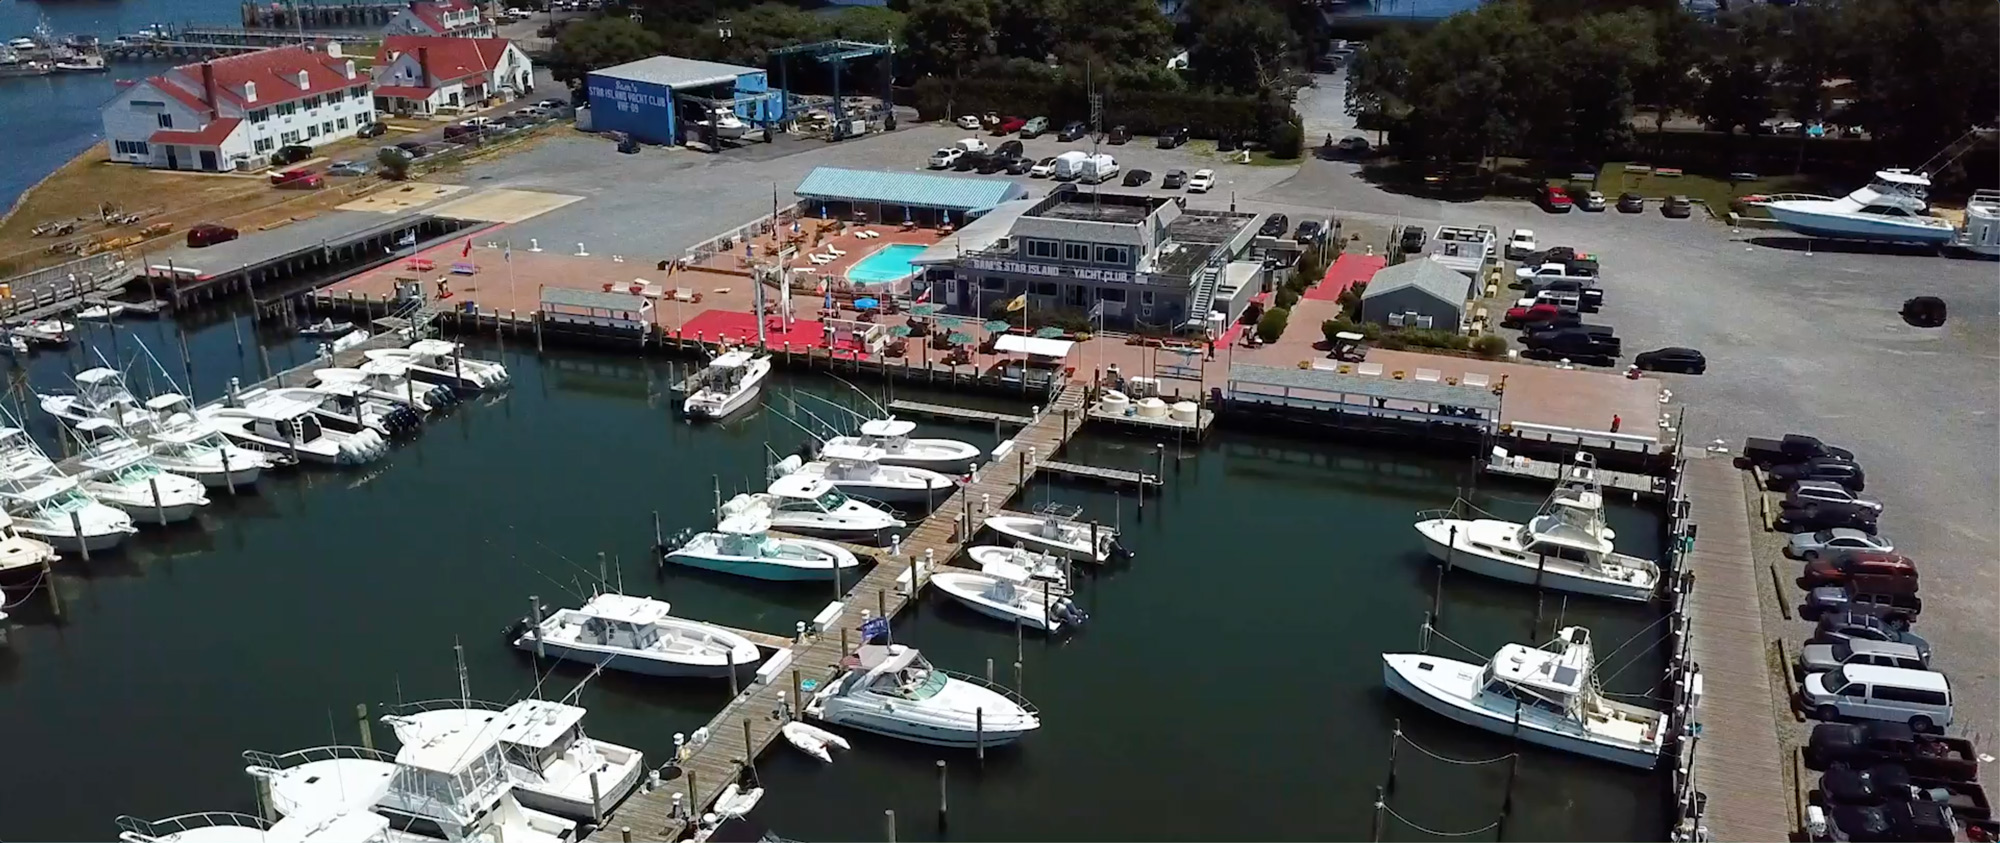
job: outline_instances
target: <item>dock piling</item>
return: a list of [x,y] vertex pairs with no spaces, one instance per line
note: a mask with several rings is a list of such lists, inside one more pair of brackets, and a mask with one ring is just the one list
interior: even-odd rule
[[[732,701],[740,695],[740,691],[737,672],[737,664],[735,660],[735,652],[733,646],[726,655],[730,692],[730,697]],[[750,745],[747,740],[747,722],[746,725],[746,747]]]
[[791,694],[792,714],[792,719],[803,719],[803,710],[800,699],[802,682],[800,670],[795,668],[792,672]]
[[938,802],[937,817],[940,830],[947,826],[948,811],[948,795],[947,762],[941,759],[934,762],[938,772]]
[[167,522],[164,516],[162,498],[159,488],[157,475],[148,478],[150,492],[157,522],[163,525]]
[[1024,679],[1023,662],[1018,660],[1014,662],[1015,686],[1015,690],[1017,694],[1024,694]]
[[742,723],[742,727],[746,750],[746,764],[750,769],[753,779],[760,778],[756,771],[756,746],[752,739],[752,726],[750,718],[746,716]]
[[69,514],[73,534],[77,539],[83,560],[88,563],[91,556],[87,541],[82,530],[80,520],[80,513],[76,510],[72,510]]
[[[658,510],[652,510],[653,534],[653,544],[656,554],[663,554],[664,550],[664,543],[663,539],[660,515]],[[661,556],[662,562],[663,565],[663,556]]]
[[[42,563],[40,579],[46,592],[49,596],[52,616],[60,622],[64,615],[64,605],[62,596],[53,572],[53,559],[45,558]],[[990,660],[989,662],[989,676],[990,674]]]
[[632,843],[632,829],[628,826],[621,826],[620,831],[621,843]]
[[361,745],[367,749],[374,749],[374,745],[368,707],[367,703],[357,703],[356,708],[356,716]]
[[887,808],[884,812],[885,830],[887,843],[895,843],[896,837],[896,822],[895,811]]
[[993,683],[995,674],[995,661],[991,658],[987,658],[985,665],[985,677],[986,681],[989,685]]
[[876,594],[877,600],[877,609],[876,616],[884,619],[884,645],[893,644],[893,631],[888,624],[889,614],[886,609],[886,590],[878,590]]
[[1373,804],[1373,813],[1371,821],[1371,833],[1370,838],[1373,843],[1379,843],[1381,837],[1386,795],[1383,788],[1378,786],[1376,799]]
[[1388,772],[1385,785],[1385,793],[1392,793],[1396,783],[1396,763],[1398,750],[1403,736],[1399,717],[1394,722],[1391,746],[1389,754]]
[[589,776],[592,821],[594,825],[601,825],[603,821],[603,810],[599,774],[598,770],[592,770]]
[[540,659],[545,657],[545,647],[541,633],[543,619],[542,608],[538,595],[530,595],[531,611],[530,616],[534,625],[531,631],[535,639],[535,656]]
[[685,770],[687,776],[686,799],[687,811],[691,815],[700,810],[701,803],[696,799],[697,790],[697,777],[695,768],[690,767]]
[[219,449],[222,465],[224,482],[232,496],[236,496],[238,492],[236,485],[233,480],[233,474],[230,466],[229,447],[225,446]]
[[983,766],[985,751],[983,720],[983,706],[975,709],[975,745],[977,761]]

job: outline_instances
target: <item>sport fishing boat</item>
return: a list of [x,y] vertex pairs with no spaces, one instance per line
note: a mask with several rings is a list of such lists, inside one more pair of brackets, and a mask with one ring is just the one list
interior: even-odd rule
[[844,672],[813,696],[804,713],[826,723],[931,745],[956,747],[997,746],[1013,743],[1041,726],[1037,709],[1018,693],[968,675],[954,673],[933,667],[917,650],[903,645],[865,645],[842,663]]
[[724,353],[713,360],[699,377],[700,387],[684,400],[683,412],[692,418],[722,419],[746,406],[758,395],[763,381],[771,371],[771,362],[767,356],[755,356],[749,351],[737,350]]
[[1639,601],[1651,599],[1661,575],[1655,562],[1614,552],[1614,531],[1607,526],[1594,456],[1580,451],[1568,466],[1558,486],[1527,524],[1489,518],[1465,519],[1449,511],[1422,511],[1415,526],[1432,556],[1455,567],[1513,582],[1538,585],[1554,590]]
[[1116,528],[1080,521],[1081,508],[1050,503],[1031,514],[1000,513],[984,518],[983,525],[1008,541],[1029,549],[1076,560],[1102,563],[1128,553],[1117,542]]
[[897,465],[928,469],[949,474],[959,474],[970,470],[983,454],[978,447],[958,440],[935,438],[911,438],[909,434],[915,430],[916,424],[910,421],[889,418],[865,421],[854,436],[836,436],[827,440],[827,446],[841,445],[878,448],[882,450],[881,462],[886,465]]
[[233,441],[246,447],[286,456],[300,461],[331,465],[354,465],[373,461],[386,453],[387,445],[381,434],[366,429],[353,433],[331,430],[321,425],[317,412],[319,397],[288,394],[282,395],[253,390],[239,395],[241,406],[225,405],[199,409],[199,416]]
[[16,529],[64,551],[101,552],[112,549],[138,531],[130,515],[100,502],[81,489],[78,480],[58,474],[56,466],[21,429],[10,427],[0,428],[0,503],[12,518]]
[[227,812],[202,812],[149,821],[129,816],[117,817],[120,843],[403,843],[411,837],[390,831],[389,819],[364,807],[329,815],[297,814],[274,822],[250,815]]
[[138,438],[148,446],[163,470],[198,480],[210,488],[244,487],[254,485],[263,472],[285,463],[289,458],[235,445],[214,426],[195,416],[187,397],[169,392],[149,399],[144,406],[159,420]]
[[1931,183],[1927,175],[1904,169],[1879,170],[1868,184],[1841,198],[1796,194],[1745,197],[1744,203],[1765,208],[1781,226],[1808,236],[1888,243],[1910,243],[1941,246],[1954,242],[1958,233],[1951,221],[1931,215],[1926,196]]
[[1581,627],[1567,627],[1541,649],[1511,643],[1502,646],[1489,664],[1479,665],[1418,653],[1384,653],[1384,681],[1390,690],[1452,720],[1547,747],[1647,769],[1656,766],[1668,727],[1664,712],[1607,699],[1598,688],[1589,631]]
[[312,387],[285,387],[263,390],[263,394],[295,397],[300,400],[317,402],[312,412],[323,427],[331,431],[352,434],[371,430],[387,440],[415,432],[422,426],[422,415],[412,407],[372,396],[365,384],[335,381]]
[[773,479],[797,475],[804,480],[825,480],[846,494],[891,503],[929,504],[947,499],[955,487],[953,478],[927,469],[882,464],[883,450],[877,447],[844,444],[824,446],[816,460],[807,463],[796,455],[787,457],[772,468]]
[[1069,593],[1048,582],[1034,580],[1026,568],[1002,562],[985,565],[981,572],[952,570],[932,573],[927,579],[930,585],[962,604],[983,615],[1054,634],[1082,623],[1088,617],[1073,604]]
[[666,560],[678,564],[759,579],[785,581],[810,581],[829,580],[843,572],[858,568],[861,564],[853,553],[835,543],[812,539],[771,537],[768,532],[772,524],[762,511],[753,511],[724,516],[714,530],[693,535],[678,548],[666,554]]
[[209,503],[206,487],[200,481],[162,470],[149,450],[118,432],[111,422],[103,419],[91,419],[77,426],[76,431],[83,444],[84,453],[73,476],[80,481],[82,490],[100,501],[121,510],[138,522],[164,525],[187,520]]
[[96,367],[77,373],[73,380],[77,388],[73,393],[37,393],[37,400],[42,410],[73,426],[96,418],[109,421],[119,429],[128,431],[140,429],[156,419],[157,413],[142,404],[130,391],[120,371],[106,367]]
[[1063,593],[1069,593],[1069,559],[1044,552],[1033,551],[1020,546],[1008,547],[989,545],[966,547],[966,555],[984,571],[998,567],[1017,567],[1027,571],[1032,579],[1048,583]]
[[503,387],[510,382],[510,374],[502,363],[465,357],[463,344],[441,339],[422,339],[405,348],[374,349],[364,353],[365,359],[391,361],[403,364],[412,377],[422,382],[470,391],[481,391]]
[[864,543],[878,543],[886,533],[906,527],[906,522],[885,509],[850,497],[825,478],[791,474],[773,480],[765,493],[739,495],[723,504],[721,510],[724,517],[761,510],[773,528],[797,534]]
[[[46,542],[22,535],[16,531],[11,517],[0,511],[0,586],[29,586],[37,584],[43,575],[44,566],[58,561],[60,557],[52,546]],[[8,601],[0,598],[0,606]]]
[[337,383],[358,384],[366,388],[368,397],[406,405],[426,414],[439,411],[458,402],[456,391],[447,386],[424,383],[414,378],[407,364],[393,360],[366,360],[357,368],[329,368],[313,370],[315,385],[322,386]]
[[712,127],[719,139],[741,139],[750,128],[730,107],[719,106],[712,109],[709,115],[704,119],[698,119],[692,122],[698,131],[706,131]]
[[451,699],[399,704],[381,719],[393,729],[398,741],[407,747],[448,739],[456,733],[492,732],[497,734],[514,794],[524,807],[579,821],[593,820],[606,816],[638,785],[646,771],[641,751],[587,737],[583,729],[584,708],[553,701],[526,699],[507,705],[468,699]]
[[664,677],[722,678],[762,660],[757,646],[737,633],[721,627],[671,616],[669,602],[615,593],[599,593],[577,609],[562,609],[545,618],[524,618],[509,631],[515,647],[547,657],[600,665],[607,669]]
[[276,755],[251,751],[242,754],[269,807],[283,817],[324,815],[369,806],[388,819],[398,834],[457,841],[491,840],[500,843],[567,843],[575,836],[575,822],[522,806],[515,798],[498,730],[457,731],[423,735],[419,742],[405,743],[396,755],[358,747],[329,746]]

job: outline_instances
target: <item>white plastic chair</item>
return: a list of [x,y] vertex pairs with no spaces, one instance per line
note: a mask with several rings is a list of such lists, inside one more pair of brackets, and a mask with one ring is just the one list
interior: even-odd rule
[[1415,370],[1414,380],[1418,382],[1431,383],[1439,382],[1441,379],[1441,371],[1433,369],[1426,369],[1420,368]]
[[1384,370],[1383,364],[1376,362],[1365,362],[1358,365],[1356,371],[1356,375],[1375,377],[1381,376]]
[[1487,374],[1481,373],[1473,373],[1467,372],[1462,379],[1462,385],[1470,387],[1475,387],[1482,388],[1489,387],[1491,383],[1490,378]]

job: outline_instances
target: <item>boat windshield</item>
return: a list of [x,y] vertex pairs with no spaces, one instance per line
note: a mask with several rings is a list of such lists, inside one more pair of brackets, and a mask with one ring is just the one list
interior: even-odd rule
[[875,684],[876,690],[881,693],[915,701],[927,700],[942,691],[949,679],[944,673],[925,667],[912,666],[896,673],[880,677]]
[[816,499],[816,503],[822,510],[830,512],[837,510],[847,502],[848,498],[836,488],[830,488],[827,492]]
[[43,503],[42,508],[47,511],[59,513],[67,513],[81,510],[91,503],[91,499],[76,488],[72,488],[49,498]]
[[127,484],[144,483],[161,474],[160,470],[149,461],[139,461],[126,466],[112,473],[105,481],[112,484]]

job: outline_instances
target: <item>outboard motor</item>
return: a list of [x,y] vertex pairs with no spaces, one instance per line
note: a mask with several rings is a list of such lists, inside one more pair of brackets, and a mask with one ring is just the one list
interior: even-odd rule
[[436,409],[455,405],[462,399],[457,390],[447,385],[435,385],[424,393],[425,402]]
[[1065,597],[1057,600],[1051,607],[1051,614],[1055,619],[1073,627],[1081,624],[1088,620],[1088,615],[1075,605],[1071,598]]

